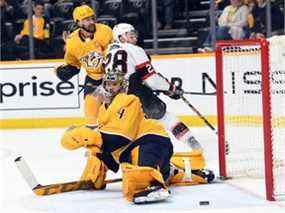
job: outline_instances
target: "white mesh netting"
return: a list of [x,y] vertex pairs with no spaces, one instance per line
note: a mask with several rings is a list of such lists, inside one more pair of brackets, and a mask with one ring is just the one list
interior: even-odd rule
[[[226,167],[228,176],[235,177],[239,177],[246,176],[254,178],[264,178],[264,144],[262,118],[263,118],[261,84],[261,48],[257,45],[249,45],[245,46],[237,45],[222,48],[223,76],[224,92],[224,114],[225,138],[228,142],[230,151],[226,158]],[[272,130],[273,168],[274,178],[273,176],[274,195],[285,195],[285,36],[270,38],[270,51],[269,55],[270,73]]]

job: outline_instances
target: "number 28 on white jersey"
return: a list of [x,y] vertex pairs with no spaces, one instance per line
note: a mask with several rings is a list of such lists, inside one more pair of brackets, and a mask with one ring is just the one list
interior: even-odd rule
[[113,43],[108,46],[105,63],[105,68],[106,72],[111,69],[116,68],[120,69],[122,72],[126,73],[126,78],[127,78],[133,73],[137,71],[142,72],[141,75],[142,77],[143,75],[143,79],[146,78],[154,73],[154,70],[146,53],[141,47],[128,43]]

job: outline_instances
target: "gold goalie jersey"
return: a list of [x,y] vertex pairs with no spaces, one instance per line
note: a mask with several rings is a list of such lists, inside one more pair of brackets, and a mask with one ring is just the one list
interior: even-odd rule
[[[139,98],[133,95],[128,95],[124,93],[120,93],[113,100],[111,105],[107,108],[103,105],[100,107],[98,120],[100,131],[102,134],[104,145],[111,152],[118,151],[119,153],[112,155],[118,160],[118,155],[123,148],[127,146],[132,142],[141,137],[147,134],[153,134],[168,137],[168,135],[164,129],[162,125],[160,125],[158,121],[151,119],[146,119],[143,112],[141,108],[141,104]],[[104,140],[107,134],[108,138],[107,140]]]
[[96,31],[94,35],[93,39],[88,39],[84,40],[79,33],[79,29],[74,31],[68,38],[66,41],[66,50],[64,58],[65,62],[70,65],[77,67],[79,70],[82,65],[86,71],[88,76],[95,80],[101,79],[103,74],[103,69],[102,65],[104,52],[109,44],[113,41],[112,29],[106,25],[96,23]]

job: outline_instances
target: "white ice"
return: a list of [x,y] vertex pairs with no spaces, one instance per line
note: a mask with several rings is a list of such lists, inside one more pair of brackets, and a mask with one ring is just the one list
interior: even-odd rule
[[[256,212],[285,213],[285,202],[269,202],[265,200],[265,193],[263,180],[243,179],[239,179],[227,181],[221,181],[212,184],[183,187],[171,187],[172,194],[170,200],[166,202],[148,205],[135,205],[128,202],[122,197],[121,188],[121,183],[109,184],[106,190],[102,191],[80,191],[40,197],[33,194],[31,190],[15,166],[14,159],[20,155],[24,157],[26,161],[30,166],[38,180],[42,184],[47,184],[77,180],[80,176],[85,163],[84,150],[72,151],[66,151],[60,146],[59,141],[61,135],[64,129],[25,129],[21,130],[1,130],[0,133],[0,170],[0,213],[7,213],[50,212],[59,213],[81,213],[114,212],[118,213],[123,212],[181,212],[202,213],[206,212],[213,213],[215,212],[224,213]],[[207,167],[214,170],[218,175],[218,160],[216,135],[206,127],[193,129],[194,133],[202,144],[205,150],[206,159],[208,163]],[[175,150],[180,151],[187,149],[185,146],[175,142]],[[120,176],[120,174],[109,173],[107,178],[115,178]],[[211,203],[206,206],[200,206],[198,201],[208,201]]]

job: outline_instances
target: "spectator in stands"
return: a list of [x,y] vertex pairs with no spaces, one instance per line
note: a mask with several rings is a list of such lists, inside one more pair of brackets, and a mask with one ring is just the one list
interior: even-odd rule
[[6,0],[0,0],[0,12],[1,28],[1,43],[3,38],[5,40],[7,37],[7,33],[5,36],[4,32],[6,31],[5,28],[5,23],[8,22],[13,22],[13,7],[9,6]]
[[14,15],[13,13],[14,17],[13,15],[14,21],[15,21],[19,19],[23,19],[25,16],[23,9],[21,8],[22,4],[23,6],[24,0],[8,0],[8,2],[7,0],[8,4],[12,6],[14,11]]
[[215,5],[216,9],[220,10],[224,10],[224,8],[230,4],[230,0],[215,0]]
[[12,26],[13,18],[13,7],[9,5],[8,4],[6,0],[0,0],[0,17],[1,25],[0,23],[1,29],[1,33],[0,38],[1,44],[1,60],[10,60],[12,56],[12,53],[8,50],[10,50],[9,45],[9,41],[10,43],[11,36],[7,28],[9,27],[7,26],[14,27]]
[[257,0],[243,0],[244,4],[248,6],[250,13],[252,12],[254,5],[255,7],[256,1]]
[[[222,40],[241,39],[245,38],[248,33],[248,20],[249,10],[247,6],[243,4],[243,0],[231,0],[231,4],[224,9],[221,15],[218,20],[218,25],[216,29],[216,39],[218,40]],[[200,52],[213,51],[210,47],[212,42],[211,41],[211,35],[210,32],[203,44],[204,48],[199,48],[198,51]]]
[[[256,4],[253,8],[252,10],[252,14],[254,19],[254,25],[251,31],[250,37],[253,38],[262,38],[266,37],[266,8],[267,0],[256,0]],[[271,5],[271,24],[272,30],[273,32],[283,28],[284,26],[284,16],[279,7],[272,4]]]
[[[34,14],[33,17],[33,37],[34,41],[35,53],[36,58],[42,58],[46,56],[44,52],[47,52],[48,48],[47,46],[50,34],[49,27],[49,22],[44,16],[44,3],[40,1],[36,1],[33,7]],[[29,47],[29,21],[27,18],[24,23],[22,31],[19,34],[15,36],[16,48],[16,52],[17,56],[21,59],[28,59]]]
[[167,30],[172,28],[173,26],[174,18],[175,4],[176,0],[159,0],[157,1],[158,15],[158,21],[159,19],[158,29],[163,28]]

